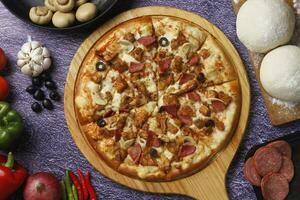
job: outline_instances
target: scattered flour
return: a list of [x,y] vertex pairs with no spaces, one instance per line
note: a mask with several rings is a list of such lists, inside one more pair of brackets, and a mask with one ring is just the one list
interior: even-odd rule
[[295,103],[285,101],[274,98],[272,98],[272,104],[284,107],[284,108],[288,108],[290,109],[298,105]]

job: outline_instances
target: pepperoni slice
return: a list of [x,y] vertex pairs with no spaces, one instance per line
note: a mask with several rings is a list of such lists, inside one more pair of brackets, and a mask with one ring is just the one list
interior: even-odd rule
[[222,101],[218,100],[212,100],[212,105],[211,103],[212,107],[212,110],[215,112],[221,112],[225,110],[226,108],[226,106]]
[[138,72],[143,70],[144,68],[144,64],[143,63],[139,63],[131,62],[129,68],[129,72],[132,73]]
[[197,55],[193,55],[195,56],[192,56],[190,60],[189,59],[188,64],[192,66],[193,65],[194,65],[198,64],[199,60],[199,56]]
[[178,115],[178,117],[181,121],[187,125],[191,126],[193,123],[192,117],[191,116],[183,115]]
[[138,164],[139,162],[140,157],[142,152],[142,148],[141,148],[140,144],[136,143],[135,145],[129,148],[128,147],[128,151],[127,149],[128,153],[132,159],[135,164]]
[[173,105],[169,105],[163,106],[164,110],[168,113],[174,117],[177,117],[177,111],[178,111],[180,106],[175,104]]
[[244,171],[243,169],[245,177],[251,184],[256,186],[259,187],[261,186],[261,178],[257,172],[256,167],[255,169],[254,161],[253,157],[250,157],[246,162],[244,165]]
[[165,72],[169,69],[171,65],[172,59],[163,59],[165,60],[160,60],[158,64],[159,64],[159,69],[160,73],[164,73]]
[[161,146],[161,142],[160,140],[153,131],[148,131],[147,144],[148,146],[159,147]]
[[119,141],[121,139],[122,133],[120,129],[117,129],[115,132],[115,141]]
[[269,173],[268,175],[264,176],[262,180],[261,185],[262,192],[264,199],[269,200],[284,200],[287,196],[289,192],[289,184],[286,178],[280,174],[276,173]]
[[179,154],[181,158],[185,157],[192,154],[196,151],[196,147],[193,145],[191,145],[187,144],[189,145],[184,145],[182,146]]
[[153,36],[145,36],[138,39],[138,41],[139,43],[145,46],[149,46],[153,44],[156,40],[157,39]]
[[283,160],[281,168],[279,172],[279,173],[285,177],[288,181],[289,182],[293,179],[294,175],[294,166],[292,160],[285,156],[283,156]]
[[199,94],[198,96],[198,93],[194,91],[192,92],[187,93],[188,98],[193,101],[198,102],[196,101],[200,101],[201,98]]
[[179,84],[182,85],[185,83],[187,83],[189,81],[194,79],[196,77],[194,75],[186,73],[183,73],[179,81]]
[[267,146],[275,148],[284,156],[288,157],[290,160],[292,156],[292,151],[291,147],[289,143],[283,140],[278,140],[273,142],[272,142],[267,145]]
[[281,167],[282,163],[282,157],[278,150],[274,148],[268,147],[261,147],[255,152],[254,157],[254,161],[255,167],[259,175],[264,176],[269,173],[272,172],[274,173],[279,171]]

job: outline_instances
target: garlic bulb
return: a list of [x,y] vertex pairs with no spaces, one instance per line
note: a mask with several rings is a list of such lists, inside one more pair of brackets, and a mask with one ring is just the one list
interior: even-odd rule
[[21,72],[26,75],[30,76],[34,76],[34,77],[39,75],[44,71],[48,69],[51,65],[50,51],[45,47],[43,47],[41,43],[36,41],[30,41],[22,45],[20,52],[19,50],[17,57],[18,58],[17,62],[17,65],[21,68]]

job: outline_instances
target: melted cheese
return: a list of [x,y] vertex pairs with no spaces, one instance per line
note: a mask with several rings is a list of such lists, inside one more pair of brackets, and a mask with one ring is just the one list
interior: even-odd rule
[[87,101],[86,97],[81,96],[77,96],[75,99],[75,101],[76,105],[80,108],[83,108],[88,105],[88,101]]
[[112,102],[112,107],[113,111],[117,111],[119,110],[121,105],[121,101],[122,95],[119,93],[114,93],[113,99]]
[[168,150],[166,149],[163,153],[164,156],[169,160],[171,160],[173,157],[173,153],[172,153]]

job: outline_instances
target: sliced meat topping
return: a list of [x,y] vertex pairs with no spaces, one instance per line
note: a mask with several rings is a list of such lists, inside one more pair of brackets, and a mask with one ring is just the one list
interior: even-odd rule
[[283,160],[281,168],[279,172],[282,175],[289,181],[287,182],[291,182],[292,178],[293,180],[294,174],[294,167],[293,163],[291,159],[285,156],[283,156]]
[[268,175],[264,176],[262,180],[261,185],[262,192],[264,199],[271,200],[284,200],[287,196],[289,192],[289,186],[288,182],[285,177],[277,173],[269,173]]
[[184,146],[183,144],[180,150],[179,155],[181,158],[191,155],[196,151],[196,147],[193,145],[188,144],[184,144]]
[[212,100],[211,103],[212,110],[217,113],[220,112],[224,111],[226,108],[226,104],[225,106],[224,102],[221,101],[216,99],[217,100]]
[[160,60],[158,63],[159,67],[159,72],[162,73],[166,72],[170,68],[172,60],[171,58],[167,58],[167,59]]
[[173,94],[177,95],[181,95],[189,92],[192,91],[197,88],[198,84],[197,80],[192,80],[182,85],[180,89]]
[[192,65],[197,65],[199,63],[199,59],[200,60],[198,55],[196,54],[192,56],[188,62],[189,65],[194,66]]
[[191,79],[192,81],[195,77],[193,74],[183,73],[180,78],[179,83],[181,85],[182,85],[190,81]]
[[142,149],[140,145],[141,144],[136,143],[134,146],[128,148],[128,150],[127,150],[129,155],[132,159],[135,164],[138,164],[142,153]]
[[148,131],[147,145],[151,147],[160,147],[161,145],[161,141],[153,131]]
[[137,63],[131,62],[129,67],[129,71],[130,73],[134,73],[142,71],[144,68],[145,64],[141,63]]
[[201,100],[201,98],[199,94],[197,92],[193,91],[188,93],[187,92],[187,97],[191,100],[195,102],[197,102]]
[[197,119],[197,121],[196,119],[194,123],[195,125],[198,129],[201,129],[205,127],[205,122],[206,124],[205,120]]
[[145,36],[138,39],[138,41],[139,43],[147,47],[148,46],[152,45],[156,40],[157,39],[153,36]]
[[180,105],[175,104],[173,105],[167,105],[163,106],[164,111],[165,111],[174,117],[177,117],[177,112],[180,106]]
[[282,163],[282,157],[280,153],[274,148],[268,147],[262,147],[256,151],[254,155],[254,161],[255,167],[259,175],[264,176],[269,173],[271,172],[274,173],[279,171],[281,167]]
[[290,159],[292,158],[292,151],[291,147],[289,143],[283,140],[278,140],[273,142],[272,142],[269,144],[267,146],[275,148],[284,156],[285,156]]
[[186,105],[184,106],[183,106],[178,110],[177,115],[180,120],[185,124],[189,126],[193,124],[192,117],[193,116],[195,116],[195,114],[192,108]]
[[257,172],[254,164],[254,160],[253,157],[250,157],[246,162],[244,165],[244,170],[243,170],[245,177],[251,184],[256,186],[259,187],[261,186],[261,178],[259,174]]

